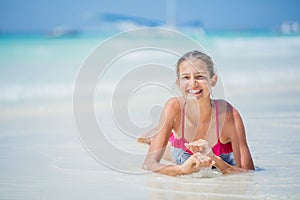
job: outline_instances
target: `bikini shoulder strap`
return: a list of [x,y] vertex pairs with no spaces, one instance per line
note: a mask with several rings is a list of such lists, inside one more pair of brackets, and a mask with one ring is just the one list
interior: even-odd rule
[[218,101],[216,100],[214,100],[215,104],[216,114],[216,131],[217,137],[219,140],[219,126],[218,111]]
[[182,135],[181,137],[184,141],[184,132],[185,118],[185,103],[184,103],[182,111],[182,121],[181,119],[182,125],[181,123]]

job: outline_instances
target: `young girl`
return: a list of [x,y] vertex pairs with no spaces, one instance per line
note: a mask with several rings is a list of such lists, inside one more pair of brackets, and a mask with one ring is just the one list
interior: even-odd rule
[[[198,51],[193,51],[185,54],[178,60],[176,69],[177,75],[176,83],[182,94],[182,97],[172,98],[168,100],[163,109],[158,127],[154,129],[157,133],[151,140],[148,152],[143,166],[146,170],[153,171],[163,174],[172,176],[188,174],[199,171],[201,168],[214,166],[220,170],[223,174],[242,172],[255,169],[253,163],[246,139],[244,126],[241,118],[237,110],[225,100],[215,100],[211,99],[211,87],[215,87],[217,80],[217,76],[214,71],[214,63],[208,55]],[[171,152],[174,165],[165,165],[160,163],[168,143],[171,144]]]

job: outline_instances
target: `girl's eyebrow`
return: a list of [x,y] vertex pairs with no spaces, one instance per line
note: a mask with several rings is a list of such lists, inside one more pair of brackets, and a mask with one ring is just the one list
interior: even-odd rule
[[[192,74],[194,75],[203,74],[207,74],[207,72],[203,71],[199,71]],[[180,76],[190,75],[190,73],[184,73],[179,75],[182,75]]]

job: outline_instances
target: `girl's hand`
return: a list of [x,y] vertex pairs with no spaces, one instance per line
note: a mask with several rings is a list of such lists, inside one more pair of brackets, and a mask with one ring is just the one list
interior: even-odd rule
[[200,139],[198,140],[193,142],[187,143],[185,143],[185,145],[188,149],[194,153],[197,153],[198,152],[206,156],[210,156],[208,157],[213,158],[214,155],[210,146],[209,146],[207,141],[202,139]]
[[209,157],[202,154],[198,152],[199,153],[193,153],[195,154],[191,155],[189,159],[185,161],[181,166],[180,164],[181,172],[184,174],[191,174],[191,173],[199,171],[201,168],[210,167],[216,163]]

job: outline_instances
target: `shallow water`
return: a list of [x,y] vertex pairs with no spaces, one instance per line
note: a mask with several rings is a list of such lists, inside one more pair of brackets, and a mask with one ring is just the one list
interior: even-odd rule
[[[0,181],[0,199],[88,199],[92,198],[111,199],[240,199],[300,199],[299,185],[300,149],[298,144],[300,140],[300,91],[298,78],[300,61],[300,37],[211,37],[207,36],[203,38],[199,36],[198,40],[206,45],[205,49],[216,59],[221,79],[225,89],[223,95],[240,111],[246,126],[248,143],[257,169],[254,173],[224,176],[213,172],[201,178],[199,174],[179,177],[170,177],[152,173],[146,173],[140,168],[147,146],[136,143],[134,138],[139,135],[125,136],[115,125],[111,116],[110,107],[105,103],[110,101],[110,89],[106,87],[106,96],[95,96],[99,99],[94,106],[98,109],[95,113],[99,121],[104,119],[106,136],[112,144],[116,145],[122,150],[130,153],[135,152],[142,153],[134,163],[129,157],[107,154],[106,160],[137,173],[125,173],[105,166],[91,156],[84,147],[76,131],[73,116],[72,98],[74,82],[81,63],[91,49],[98,44],[101,38],[88,38],[53,40],[40,38],[27,40],[13,39],[0,39],[0,72]],[[171,94],[151,87],[146,90],[138,91],[129,104],[131,118],[137,125],[147,126],[157,119],[155,115],[160,111],[144,105],[154,101],[158,106]],[[157,94],[162,98],[153,98],[152,88]],[[105,141],[98,140],[97,144],[105,146]],[[142,98],[147,91],[149,98]],[[120,98],[117,102],[121,103],[125,100]],[[113,80],[114,75],[108,79]]]

